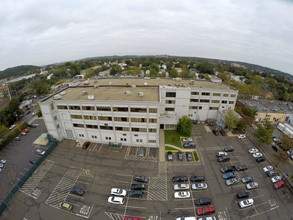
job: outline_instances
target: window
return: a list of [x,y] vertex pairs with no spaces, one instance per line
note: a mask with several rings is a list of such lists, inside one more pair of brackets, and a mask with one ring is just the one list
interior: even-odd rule
[[136,139],[136,142],[142,142],[142,139]]
[[128,107],[113,107],[113,111],[122,112],[128,112]]
[[147,111],[147,109],[145,108],[131,108],[131,112],[139,112],[146,113]]
[[80,110],[81,109],[80,106],[69,106],[69,109],[72,110]]
[[79,137],[84,137],[84,134],[79,134]]
[[51,110],[54,110],[54,106],[52,102],[51,105]]
[[[129,131],[129,127],[115,127],[115,130],[118,131]],[[124,135],[124,134],[123,133],[123,135]],[[126,137],[126,134],[125,135]]]
[[218,107],[211,107],[208,109],[213,110],[218,110]]
[[94,129],[98,129],[98,126],[96,125],[88,125],[87,123],[86,128]]
[[95,107],[93,106],[82,106],[82,110],[87,110],[94,111],[95,109]]
[[60,128],[60,125],[58,124],[55,126],[58,128]]
[[112,117],[104,116],[98,116],[99,121],[100,120],[107,121],[112,121]]
[[175,111],[175,108],[165,108],[165,111]]
[[166,97],[176,97],[176,92],[166,92]]
[[149,113],[157,113],[157,108],[149,108]]
[[123,136],[127,136],[127,134],[123,134]]
[[156,143],[156,140],[148,140],[148,143]]
[[229,101],[229,104],[234,104],[234,101]]
[[84,128],[84,124],[81,124],[73,123],[73,126],[76,127],[80,128]]
[[131,131],[136,132],[147,132],[147,129],[145,128],[131,128]]
[[100,126],[100,129],[105,130],[113,130],[113,127],[111,126]]
[[120,141],[127,141],[127,139],[125,138],[120,138]]
[[149,118],[149,123],[157,123],[157,119]]
[[146,123],[147,121],[147,119],[145,118],[131,118],[131,122],[135,122]]
[[98,111],[111,111],[111,107],[99,106],[97,106],[96,109]]
[[209,100],[201,99],[200,102],[203,103],[209,103],[211,101]]
[[71,118],[74,119],[82,119],[82,115],[71,115]]
[[223,94],[224,97],[228,97],[228,94],[226,93]]
[[227,100],[223,100],[222,103],[223,104],[227,104]]
[[202,109],[202,106],[190,106],[189,109]]
[[198,102],[200,100],[198,99],[190,99],[190,102]]
[[191,95],[199,95],[199,92],[191,92]]
[[91,137],[95,139],[97,139],[97,136],[93,135]]
[[202,92],[201,95],[205,96],[209,96],[211,94],[208,92]]
[[230,97],[236,97],[236,94],[231,94]]
[[87,120],[97,120],[97,117],[95,116],[84,115],[84,119]]
[[221,101],[219,100],[211,100],[211,103],[219,103]]
[[57,108],[60,109],[68,109],[66,105],[57,105]]
[[221,96],[221,93],[213,93],[213,96]]
[[175,104],[175,100],[166,100],[165,103],[168,104]]
[[129,118],[125,117],[114,117],[114,121],[118,121],[127,122],[129,121]]
[[57,116],[54,116],[54,120],[57,120]]
[[156,133],[156,129],[152,128],[150,128],[149,131],[151,133]]

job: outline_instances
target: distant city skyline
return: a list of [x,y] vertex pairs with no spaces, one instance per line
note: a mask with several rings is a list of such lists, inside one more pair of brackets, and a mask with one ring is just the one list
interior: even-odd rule
[[54,0],[50,1],[38,0],[18,0],[14,1],[2,0],[0,4],[0,70],[21,65],[36,65],[40,66],[92,57],[122,55],[161,55],[199,57],[235,61],[250,63],[282,71],[293,75],[293,20],[290,15],[293,10],[293,2],[285,0],[241,0],[237,1],[225,0],[183,0],[179,2],[173,0],[143,1],[145,0],[106,1],[78,0],[73,1],[67,0],[62,1]]

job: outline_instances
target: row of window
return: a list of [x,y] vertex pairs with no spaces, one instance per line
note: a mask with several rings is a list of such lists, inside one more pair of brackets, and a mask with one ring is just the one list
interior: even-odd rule
[[[202,99],[198,100],[200,99],[190,99],[190,102],[194,102],[207,103],[211,103],[209,102],[214,103],[220,103],[220,100],[216,100]],[[222,100],[221,103],[223,104],[227,104],[228,102],[227,100]],[[229,105],[230,104],[234,104],[234,101],[229,101]]]
[[[204,96],[210,96],[211,94],[210,92],[201,92],[201,95]],[[194,92],[196,91],[192,92],[191,91],[191,95],[200,95],[200,92]],[[213,96],[221,96],[221,94],[221,93],[212,93],[212,97]],[[228,93],[224,93],[222,94],[223,96],[224,97],[229,97],[229,94]],[[230,98],[231,97],[236,97],[236,94],[230,94]]]
[[[83,124],[73,123],[73,126],[79,128],[88,128],[93,129],[110,130],[114,130],[114,127],[116,131],[130,131],[130,128],[128,127],[116,127],[104,125],[105,126],[91,125],[87,124],[85,125]],[[147,128],[136,128],[132,127],[131,130],[133,132],[143,132],[156,133],[156,129],[154,128],[149,128],[147,131]]]
[[[125,117],[118,117],[102,116],[98,116],[98,120],[107,121],[112,121],[114,118],[114,121],[125,122],[129,122],[129,118]],[[86,120],[97,120],[97,116],[81,115],[71,115],[71,118],[74,119],[82,119],[84,118]],[[130,118],[130,121],[133,122],[143,123],[147,123],[147,118]],[[150,118],[148,119],[149,123],[157,123],[157,119],[155,118]]]
[[[128,140],[125,138],[120,138],[121,143],[122,142],[126,142]],[[156,143],[156,140],[148,140],[148,143]],[[93,135],[92,136],[91,135],[92,139],[97,139],[97,136]],[[136,142],[142,142],[142,139],[136,139]],[[109,137],[105,137],[106,140],[110,140],[113,138]],[[84,137],[84,135],[83,134],[79,134],[79,137]]]
[[[57,108],[63,110],[82,110],[80,109],[87,111],[96,111],[94,110],[101,111],[111,111],[111,107],[101,106],[73,106],[61,105],[57,105]],[[129,108],[130,110],[130,112],[147,113],[147,108],[138,108],[118,107],[114,107],[112,108],[113,112],[129,112]],[[157,108],[149,108],[149,113],[157,113]]]

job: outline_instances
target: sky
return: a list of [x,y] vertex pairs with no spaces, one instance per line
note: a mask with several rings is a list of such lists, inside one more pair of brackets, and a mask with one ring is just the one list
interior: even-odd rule
[[293,19],[291,14],[293,10],[293,0],[214,0],[114,0],[107,1],[93,0],[0,0],[0,70],[19,65],[43,65],[97,56],[126,55],[159,55],[163,54],[179,56],[188,56],[212,58],[246,62],[260,65],[293,74]]

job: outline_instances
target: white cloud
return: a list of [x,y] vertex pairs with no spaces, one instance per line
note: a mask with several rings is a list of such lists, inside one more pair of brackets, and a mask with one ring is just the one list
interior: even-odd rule
[[0,4],[0,69],[23,64],[33,64],[40,65],[93,56],[139,54],[166,54],[188,56],[199,56],[248,62],[278,69],[293,74],[293,42],[293,19],[289,16],[293,9],[293,4],[288,1],[274,0],[240,0],[236,1],[224,0],[189,0],[173,1],[162,0],[156,1],[132,0],[118,1],[120,0],[103,1],[87,0],[63,1],[53,0],[49,1],[31,0],[14,1],[2,0]]

